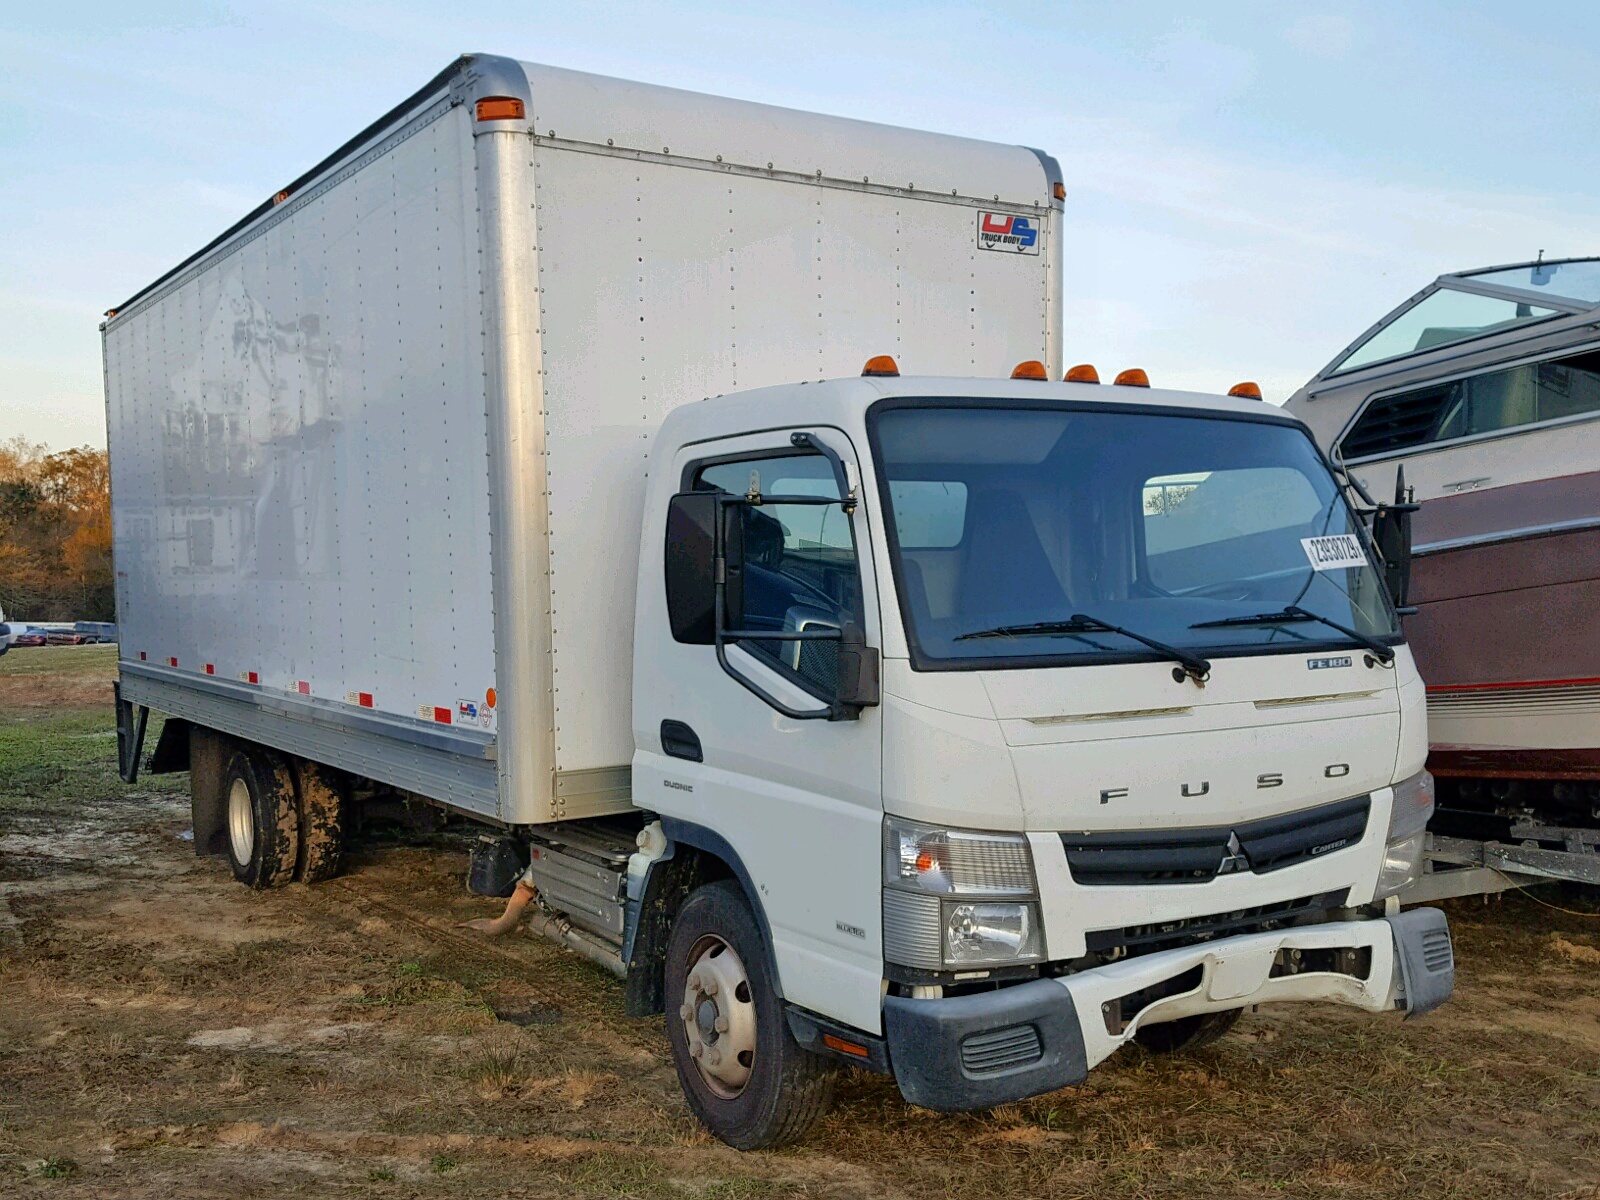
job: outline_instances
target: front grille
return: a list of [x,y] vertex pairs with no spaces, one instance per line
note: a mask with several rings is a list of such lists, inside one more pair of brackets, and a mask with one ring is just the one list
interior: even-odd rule
[[1344,906],[1348,896],[1348,888],[1267,905],[1137,926],[1089,931],[1086,935],[1086,948],[1091,953],[1118,950],[1134,955],[1191,945],[1199,942],[1286,927],[1307,916]]
[[973,1074],[992,1073],[1035,1062],[1042,1058],[1043,1050],[1037,1029],[1032,1025],[1019,1025],[968,1035],[959,1045],[963,1069]]
[[1364,837],[1370,809],[1370,797],[1365,795],[1310,809],[1235,825],[1173,830],[1147,830],[1061,834],[1071,874],[1076,882],[1088,885],[1138,885],[1207,882],[1220,874],[1248,870],[1258,874],[1268,873],[1353,845]]

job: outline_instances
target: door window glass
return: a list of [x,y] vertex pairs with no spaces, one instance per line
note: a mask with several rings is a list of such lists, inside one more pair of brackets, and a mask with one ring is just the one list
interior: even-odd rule
[[[850,518],[838,505],[767,504],[738,507],[744,542],[744,629],[790,632],[840,628],[859,621],[858,602],[860,583]],[[754,489],[765,496],[814,496],[838,499],[839,494],[830,464],[820,454],[749,458],[707,465],[695,475],[694,487],[744,495]],[[832,696],[838,680],[838,642],[824,640],[787,642],[745,639],[741,646],[823,697]]]

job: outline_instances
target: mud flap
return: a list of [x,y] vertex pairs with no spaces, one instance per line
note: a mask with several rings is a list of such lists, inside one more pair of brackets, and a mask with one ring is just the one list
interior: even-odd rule
[[150,709],[122,700],[120,681],[114,683],[114,698],[116,722],[119,776],[123,782],[131,784],[137,781],[138,771],[143,752],[143,745]]

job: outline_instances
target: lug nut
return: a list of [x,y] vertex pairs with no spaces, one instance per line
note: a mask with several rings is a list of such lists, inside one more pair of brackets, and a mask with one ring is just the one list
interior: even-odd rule
[[721,1052],[714,1048],[710,1048],[706,1054],[705,1061],[709,1066],[718,1066],[721,1060]]
[[680,1018],[686,1023],[690,1022],[694,1015],[693,1006],[686,1002],[680,1007],[679,1014]]
[[705,1050],[703,1045],[697,1042],[691,1046],[690,1051],[691,1057],[696,1060],[700,1060],[704,1054]]
[[699,991],[703,990],[702,980],[697,971],[688,977],[687,983],[690,988]]
[[724,1016],[718,1016],[714,1022],[714,1029],[719,1033],[726,1033],[729,1029],[729,1020]]
[[718,985],[715,979],[710,979],[706,981],[701,989],[706,996],[715,997],[718,993]]

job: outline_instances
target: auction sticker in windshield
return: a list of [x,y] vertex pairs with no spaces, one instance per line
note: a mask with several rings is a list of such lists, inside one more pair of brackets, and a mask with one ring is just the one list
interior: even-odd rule
[[1040,229],[1036,218],[993,212],[978,212],[977,244],[979,249],[1037,256],[1041,249],[1039,239]]
[[1350,534],[1342,534],[1300,539],[1310,564],[1316,571],[1325,571],[1366,566],[1368,561],[1357,536]]

